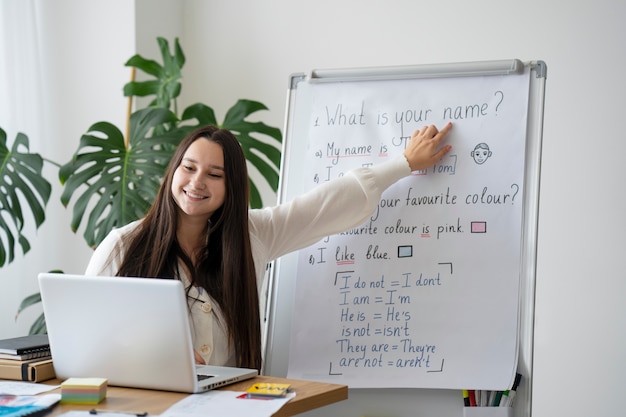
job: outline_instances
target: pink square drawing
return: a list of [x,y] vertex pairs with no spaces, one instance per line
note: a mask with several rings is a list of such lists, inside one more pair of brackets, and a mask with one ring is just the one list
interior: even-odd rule
[[471,223],[471,233],[486,233],[487,229],[487,222],[483,221],[474,221],[472,222]]

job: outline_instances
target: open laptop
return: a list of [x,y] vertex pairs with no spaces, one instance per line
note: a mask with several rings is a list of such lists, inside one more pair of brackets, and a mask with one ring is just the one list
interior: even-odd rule
[[178,280],[138,278],[128,278],[42,273],[38,278],[54,368],[58,378],[81,377],[96,377],[107,378],[109,385],[194,393],[205,391],[257,376],[258,372],[254,369],[200,365],[195,365],[186,298],[182,283]]

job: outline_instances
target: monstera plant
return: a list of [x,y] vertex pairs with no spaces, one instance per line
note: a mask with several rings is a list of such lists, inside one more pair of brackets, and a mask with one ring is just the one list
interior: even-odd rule
[[[222,123],[218,123],[212,108],[202,103],[191,105],[178,116],[176,100],[181,91],[181,70],[186,60],[177,39],[175,43],[174,54],[170,54],[168,42],[162,38],[158,38],[163,64],[135,55],[125,64],[142,71],[155,79],[139,82],[132,81],[123,88],[125,96],[155,96],[148,107],[138,110],[131,115],[127,139],[116,126],[106,122],[95,123],[82,138],[77,151],[71,161],[61,167],[59,176],[64,188],[61,200],[67,206],[74,195],[79,194],[73,208],[72,229],[76,232],[89,207],[90,211],[86,221],[84,236],[89,246],[96,246],[112,228],[124,225],[144,215],[154,199],[162,176],[176,145],[192,129],[211,124],[231,130],[241,143],[246,158],[261,174],[273,190],[277,190],[280,159],[280,149],[254,136],[265,136],[280,144],[282,135],[278,128],[270,127],[261,122],[251,122],[246,119],[255,112],[267,109],[262,103],[246,100],[240,100],[228,110]],[[250,181],[251,207],[260,207],[262,203],[261,196],[254,182]]]
[[44,160],[39,154],[30,153],[28,137],[22,133],[18,133],[10,149],[8,148],[6,132],[0,128],[0,267],[14,260],[17,243],[25,254],[30,250],[30,244],[23,232],[25,223],[22,201],[26,203],[33,217],[35,228],[39,227],[45,220],[45,208],[49,200],[51,192],[51,185],[42,175],[43,164]]
[[[181,82],[185,56],[176,38],[172,54],[167,40],[157,37],[162,59],[162,64],[135,54],[125,65],[146,74],[145,81],[131,81],[124,86],[124,95],[128,97],[154,97],[148,105],[133,112],[129,117],[126,136],[113,123],[101,122],[94,123],[81,138],[76,151],[70,161],[59,167],[59,178],[63,188],[61,199],[62,205],[72,208],[71,229],[76,233],[84,221],[84,239],[90,247],[96,247],[113,228],[122,226],[143,216],[155,198],[162,176],[177,144],[193,129],[211,124],[228,129],[239,139],[248,162],[258,171],[273,190],[277,191],[279,174],[281,134],[280,129],[262,123],[247,120],[251,115],[268,108],[260,102],[240,99],[228,111],[220,124],[212,108],[202,103],[193,104],[179,113],[176,101],[182,90]],[[50,184],[42,175],[43,157],[28,150],[28,137],[19,133],[10,151],[7,146],[5,133],[0,129],[0,267],[14,260],[17,241],[25,254],[31,246],[23,234],[24,216],[18,194],[24,196],[38,228],[43,223],[51,189]],[[261,207],[263,203],[257,185],[250,179],[250,200],[252,208]],[[40,301],[37,294],[23,300],[19,311]],[[39,331],[45,330],[45,323],[39,323]]]

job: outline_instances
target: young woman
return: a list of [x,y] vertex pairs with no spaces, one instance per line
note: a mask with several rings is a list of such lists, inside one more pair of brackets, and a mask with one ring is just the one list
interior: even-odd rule
[[434,126],[429,126],[415,132],[402,155],[375,166],[357,169],[338,179],[329,182],[282,205],[256,210],[249,210],[246,161],[239,143],[231,132],[211,126],[199,129],[187,136],[180,144],[171,160],[155,202],[144,218],[112,231],[97,248],[86,270],[87,275],[107,275],[177,279],[183,282],[187,291],[196,359],[198,363],[255,368],[261,369],[261,343],[259,295],[267,263],[289,252],[303,248],[324,237],[359,225],[375,210],[385,189],[413,171],[428,168],[450,151],[450,145],[439,146],[452,126],[448,124],[440,131]]

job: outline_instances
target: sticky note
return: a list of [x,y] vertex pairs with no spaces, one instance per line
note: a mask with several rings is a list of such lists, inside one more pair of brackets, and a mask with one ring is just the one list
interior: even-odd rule
[[69,378],[61,384],[61,403],[84,404],[98,404],[106,397],[106,393],[108,382],[108,380],[104,378]]

